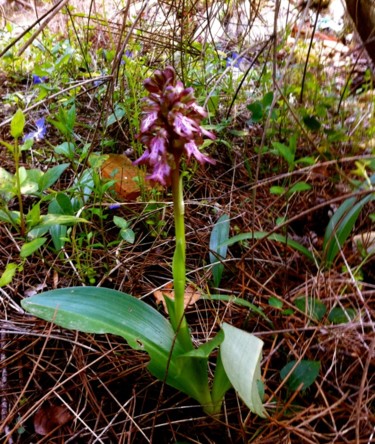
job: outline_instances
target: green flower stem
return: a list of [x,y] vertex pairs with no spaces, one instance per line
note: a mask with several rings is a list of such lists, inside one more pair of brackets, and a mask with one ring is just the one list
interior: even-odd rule
[[19,170],[20,152],[19,145],[17,137],[15,140],[14,149],[13,156],[14,154],[15,168],[16,190],[18,202],[19,202],[20,224],[20,232],[22,237],[24,237],[26,233],[25,221],[23,209],[23,205],[21,189],[20,177]]
[[186,256],[185,223],[184,225],[184,207],[182,183],[182,179],[180,176],[178,165],[172,172],[172,191],[174,210],[176,246],[174,254],[172,267],[173,271],[174,287],[174,314],[170,314],[172,326],[176,332],[179,339],[187,351],[193,350],[193,346],[189,329],[185,316],[184,296],[185,292],[186,274],[185,264]]
[[[172,265],[174,284],[174,302],[170,301],[166,304],[169,308],[170,321],[179,341],[187,352],[194,350],[194,348],[185,315],[185,306],[184,301],[186,278],[186,246],[184,216],[184,208],[182,179],[180,175],[178,167],[172,171],[172,190],[174,210],[176,245]],[[194,397],[202,406],[205,412],[210,415],[218,414],[220,410],[222,399],[213,402],[208,381],[208,376],[207,359],[186,358],[185,367],[182,378],[187,378],[190,384],[193,384],[195,391]],[[176,161],[177,166],[180,163]]]

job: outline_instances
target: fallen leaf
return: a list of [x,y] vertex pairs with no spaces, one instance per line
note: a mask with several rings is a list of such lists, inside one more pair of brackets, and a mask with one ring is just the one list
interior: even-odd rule
[[45,288],[48,285],[45,283],[41,283],[37,285],[33,287],[32,287],[25,291],[24,295],[27,297],[30,297],[36,294]]
[[[156,300],[157,304],[162,303],[166,312],[167,309],[164,297],[165,296],[173,300],[174,300],[173,282],[170,282],[164,286],[162,290],[156,290],[153,294]],[[201,295],[193,285],[188,284],[185,290],[184,299],[184,305],[185,309],[188,307],[192,306],[200,299]]]
[[103,178],[113,180],[115,181],[114,189],[119,198],[123,200],[130,201],[136,200],[140,195],[140,191],[139,180],[144,181],[144,172],[136,166],[134,166],[129,158],[123,154],[109,154],[107,160],[106,159],[101,167],[101,173]]
[[370,231],[372,232],[367,232],[363,233],[353,236],[353,241],[352,239],[354,249],[357,251],[361,249],[362,248],[366,253],[370,255],[374,255],[375,253],[375,231]]
[[65,424],[70,421],[73,417],[69,410],[64,406],[49,405],[45,404],[37,411],[34,417],[34,429],[36,433],[43,436],[48,434],[56,428]]

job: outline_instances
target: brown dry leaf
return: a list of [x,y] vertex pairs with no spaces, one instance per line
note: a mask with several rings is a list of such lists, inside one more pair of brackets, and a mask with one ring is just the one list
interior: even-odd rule
[[[168,282],[170,283],[166,284],[162,290],[156,290],[153,294],[156,300],[157,304],[162,303],[166,312],[167,310],[166,304],[163,295],[168,297],[173,300],[174,300],[173,282]],[[192,284],[188,284],[185,290],[184,299],[184,305],[185,309],[190,306],[192,306],[201,298],[201,294]]]
[[134,166],[129,158],[123,154],[109,154],[107,159],[103,164],[101,168],[102,177],[108,179],[116,181],[114,188],[115,192],[121,200],[131,201],[136,200],[140,193],[140,188],[138,184],[138,178],[144,180],[144,172],[136,166]]
[[57,427],[65,424],[73,418],[73,417],[67,408],[63,406],[49,405],[45,404],[37,411],[34,417],[34,429],[36,433],[43,436],[48,434]]

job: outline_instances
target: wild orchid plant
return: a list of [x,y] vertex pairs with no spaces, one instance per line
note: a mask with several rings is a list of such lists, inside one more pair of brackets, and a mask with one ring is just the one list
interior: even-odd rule
[[[172,265],[174,288],[174,300],[165,296],[170,322],[148,304],[127,294],[107,288],[89,287],[78,287],[50,291],[24,299],[21,305],[32,314],[66,328],[92,333],[110,333],[119,335],[126,339],[131,347],[146,351],[150,357],[148,368],[154,376],[197,400],[208,414],[219,414],[226,391],[233,386],[251,410],[264,418],[265,414],[260,395],[261,389],[260,365],[262,341],[250,334],[228,324],[224,323],[214,339],[197,347],[194,346],[185,316],[184,300],[185,286],[185,253],[186,249],[182,181],[180,174],[180,163],[184,154],[188,159],[194,157],[200,164],[215,162],[198,150],[204,136],[214,139],[215,135],[201,127],[201,121],[207,114],[196,102],[192,88],[187,88],[178,80],[173,67],[167,67],[162,71],[158,70],[144,84],[149,93],[144,100],[145,104],[139,139],[146,147],[145,153],[134,163],[148,165],[152,171],[147,179],[165,186],[171,186],[173,196],[176,244]],[[210,382],[208,360],[212,352],[219,347],[216,365],[211,364],[212,379]]]

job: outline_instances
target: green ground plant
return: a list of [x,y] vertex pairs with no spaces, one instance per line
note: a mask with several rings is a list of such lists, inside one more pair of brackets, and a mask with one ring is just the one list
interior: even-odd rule
[[[374,130],[373,97],[369,70],[365,66],[362,85],[357,83],[363,62],[357,47],[347,43],[347,51],[326,50],[327,39],[310,42],[300,20],[266,40],[249,46],[243,38],[213,41],[218,22],[230,26],[245,13],[244,2],[225,2],[216,14],[218,2],[106,2],[69,0],[52,26],[33,25],[26,31],[8,21],[0,31],[0,157],[0,327],[1,404],[0,440],[24,442],[81,440],[85,442],[222,442],[274,442],[278,440],[293,443],[370,442],[373,433],[371,361],[373,343]],[[194,88],[198,110],[202,104],[208,113],[203,129],[216,134],[216,139],[199,140],[199,151],[187,152],[199,160],[206,150],[217,163],[209,166],[163,156],[163,136],[160,132],[158,157],[148,149],[152,143],[142,129],[143,80],[171,63],[186,86]],[[108,155],[126,155],[133,161],[144,155],[148,156],[179,172],[179,181],[152,169],[154,178],[166,181],[151,189],[139,177],[140,196],[131,202],[115,193],[115,178],[102,179],[102,165]],[[183,302],[185,281],[196,287],[197,301],[187,306]],[[43,438],[39,433],[37,417],[52,418]],[[53,423],[55,409],[67,413],[67,423]],[[197,37],[195,19],[207,19],[207,28]],[[156,300],[156,288],[163,292],[166,308]],[[174,300],[164,287],[175,280]],[[44,3],[41,14],[63,2]],[[308,13],[301,4],[299,17]],[[39,317],[27,315],[22,307]]]
[[[104,288],[88,287],[55,290],[26,299],[22,303],[24,308],[35,315],[64,327],[92,333],[113,333],[123,336],[133,348],[147,351],[151,360],[148,366],[151,373],[159,379],[189,395],[201,404],[205,412],[212,415],[220,412],[225,393],[233,385],[250,409],[262,417],[265,413],[258,388],[261,383],[260,368],[262,341],[246,332],[224,323],[218,335],[198,348],[194,347],[184,311],[186,272],[186,245],[184,221],[184,206],[180,163],[183,153],[188,158],[193,157],[200,162],[214,162],[197,150],[204,136],[214,139],[214,135],[198,125],[206,112],[196,104],[192,88],[185,88],[181,82],[177,81],[174,69],[168,66],[164,71],[156,71],[154,76],[145,81],[145,86],[149,93],[141,126],[140,140],[148,147],[138,162],[147,163],[154,170],[149,179],[164,185],[171,184],[172,188],[176,243],[172,264],[174,292],[174,299],[164,296],[170,318],[170,323],[145,303],[124,293]],[[215,225],[210,246],[221,256],[225,255],[226,247],[216,247],[220,239],[226,238],[229,231],[228,219],[223,216],[219,225]],[[220,349],[212,383],[208,380],[208,357],[220,345]],[[223,268],[216,263],[213,267],[214,284],[219,285]],[[117,218],[117,225],[128,231],[128,224]]]

